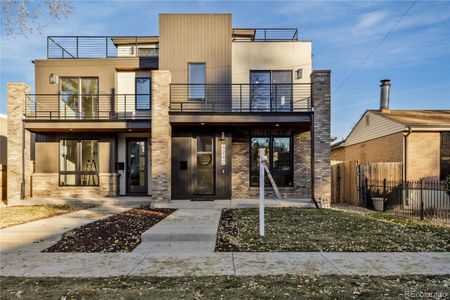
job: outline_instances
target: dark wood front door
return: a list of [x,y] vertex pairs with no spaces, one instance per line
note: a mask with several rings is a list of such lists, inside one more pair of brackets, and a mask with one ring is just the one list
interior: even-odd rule
[[147,139],[136,139],[127,139],[127,169],[126,176],[127,194],[147,194],[148,187],[147,168],[148,161],[147,160],[148,154]]

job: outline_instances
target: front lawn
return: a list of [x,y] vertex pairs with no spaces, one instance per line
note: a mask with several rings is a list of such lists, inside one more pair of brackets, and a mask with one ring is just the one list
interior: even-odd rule
[[45,252],[131,252],[141,241],[141,234],[148,229],[172,213],[174,209],[152,209],[147,206],[143,206],[126,211],[82,226],[74,229],[64,234],[62,238],[55,244],[43,251]]
[[247,208],[245,209],[223,209],[221,218],[216,246],[216,251],[269,252],[307,252],[311,251],[342,252],[385,252],[450,251],[450,228],[382,213],[369,213],[365,214],[325,209],[283,208],[265,208],[266,230],[264,239],[259,237],[259,213],[257,208]]
[[98,206],[94,204],[83,203],[79,202],[80,203],[68,204],[61,204],[63,205],[56,204],[38,205],[22,206],[18,206],[0,207],[0,229],[33,221],[37,220],[51,217],[72,212],[79,210],[90,208]]
[[257,276],[251,277],[237,276],[224,276],[220,277],[129,277],[107,278],[86,278],[82,279],[68,278],[29,278],[7,277],[0,278],[2,285],[0,295],[1,299],[117,299],[353,299],[357,298],[384,299],[399,299],[422,298],[445,299],[450,293],[450,280],[448,276],[411,276],[389,277],[354,276]]

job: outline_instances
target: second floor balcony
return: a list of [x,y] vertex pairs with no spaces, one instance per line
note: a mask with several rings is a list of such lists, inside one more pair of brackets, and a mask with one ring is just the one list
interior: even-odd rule
[[288,84],[171,84],[170,89],[170,111],[182,113],[278,113],[307,112],[312,110],[311,97],[311,84],[307,83],[290,83]]
[[82,120],[93,121],[100,120],[107,121],[122,120],[126,121],[131,120],[150,120],[151,116],[151,94],[26,94],[25,99],[24,116],[25,120],[67,120],[71,121]]

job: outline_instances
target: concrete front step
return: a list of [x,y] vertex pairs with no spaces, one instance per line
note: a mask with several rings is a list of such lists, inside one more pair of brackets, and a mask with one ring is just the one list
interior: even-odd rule
[[179,209],[173,213],[141,235],[142,243],[149,242],[174,241],[190,241],[194,242],[205,241],[215,241],[221,213],[221,209]]

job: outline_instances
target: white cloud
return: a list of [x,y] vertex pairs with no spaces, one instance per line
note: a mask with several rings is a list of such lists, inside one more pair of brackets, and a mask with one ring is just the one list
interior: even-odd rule
[[382,11],[375,11],[363,14],[359,17],[358,18],[358,22],[355,26],[354,29],[359,30],[371,29],[373,27],[377,25],[388,16],[388,11],[384,10],[380,10]]

